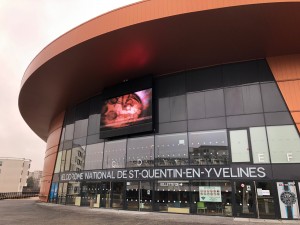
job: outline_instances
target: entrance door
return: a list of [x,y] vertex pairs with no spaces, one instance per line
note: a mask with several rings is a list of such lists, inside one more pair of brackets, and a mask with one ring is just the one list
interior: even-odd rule
[[241,181],[237,181],[235,182],[234,183],[235,190],[234,201],[234,216],[239,217],[246,217],[248,218],[257,217],[256,206],[255,186],[253,181],[247,181],[243,182]]
[[100,207],[106,208],[110,208],[111,206],[111,182],[102,182],[100,188],[99,187],[100,195]]
[[126,193],[126,201],[127,207],[125,207],[129,210],[134,210],[138,211],[139,209],[139,201],[140,197],[139,184],[141,182],[137,181],[134,181],[136,182],[127,182]]
[[133,182],[127,182],[126,185],[127,185],[126,190],[126,209],[130,210],[143,211],[152,211],[152,197],[153,193],[152,189],[153,183],[146,181],[137,181]]
[[111,204],[112,208],[124,209],[124,201],[125,187],[125,183],[123,182],[112,182]]
[[258,211],[258,216],[259,218],[268,219],[273,219],[277,217],[278,219],[278,213],[274,212],[278,210],[275,206],[275,199],[274,201],[275,193],[275,186],[273,183],[269,182],[264,182],[258,181],[260,182],[256,182],[256,186]]

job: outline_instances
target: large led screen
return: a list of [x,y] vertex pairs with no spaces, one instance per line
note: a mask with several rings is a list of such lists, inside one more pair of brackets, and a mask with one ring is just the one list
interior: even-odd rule
[[[140,132],[146,131],[152,128],[152,88],[139,91],[108,99],[109,100],[104,101],[101,112],[100,130],[100,134],[103,138],[112,136],[123,135]],[[149,126],[142,126],[147,125]]]

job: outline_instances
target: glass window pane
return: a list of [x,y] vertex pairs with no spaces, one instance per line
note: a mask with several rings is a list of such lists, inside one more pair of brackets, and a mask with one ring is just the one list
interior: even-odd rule
[[277,212],[276,211],[275,204],[276,200],[275,199],[276,195],[275,192],[275,188],[273,182],[258,182],[256,183],[257,197],[257,202],[259,213],[260,218],[273,219],[277,218],[276,217]]
[[251,129],[250,127],[251,145],[252,149],[253,161],[255,163],[270,163],[269,153],[268,149],[268,145],[267,140],[266,131],[265,127],[252,127]]
[[218,89],[220,90],[207,91],[203,94],[205,94],[205,110],[206,118],[212,117],[216,117],[225,116],[225,110],[223,89]]
[[190,186],[188,181],[169,181],[165,180],[167,181],[158,181],[155,183],[154,202],[155,200],[154,206],[154,210],[157,211],[184,213],[189,213],[190,211]]
[[191,132],[189,134],[189,148],[190,164],[195,165],[199,165],[222,164],[228,164],[228,150],[227,135],[226,130],[216,130],[218,131],[213,131]]
[[98,144],[87,145],[86,149],[85,166],[85,170],[102,169],[103,153],[104,143],[96,143]]
[[88,119],[83,119],[81,120],[77,120],[75,123],[74,139],[82,137],[87,136],[87,129],[88,123]]
[[244,62],[229,64],[223,66],[223,78],[224,86],[232,86],[242,84],[258,82],[259,81],[258,62],[259,61],[247,61],[249,62]]
[[86,145],[86,139],[88,138],[85,137],[83,138],[81,138],[73,140],[73,147],[84,146]]
[[70,124],[66,125],[65,137],[65,141],[68,141],[73,139],[74,128],[74,124]]
[[259,85],[251,85],[247,86],[243,86],[242,89],[243,97],[244,109],[244,113],[246,114],[255,113],[259,113],[263,112],[262,105],[262,103],[260,87]]
[[201,180],[203,181],[196,180],[192,180],[191,183],[191,204],[194,206],[195,212],[193,213],[210,215],[227,216],[232,216],[232,204],[231,199],[232,193],[232,189],[230,181],[222,180],[215,181],[207,180]]
[[199,92],[195,93],[191,93],[187,94],[187,102],[188,118],[191,119],[196,119],[205,118],[205,105],[204,92]]
[[111,141],[105,142],[104,157],[103,169],[104,168],[123,168],[125,167],[126,155],[126,139],[121,139],[123,140]]
[[300,161],[300,142],[299,138],[298,133],[293,125],[287,125],[285,126],[268,126],[267,128],[267,132],[270,150],[271,158],[272,163],[299,163]]
[[217,66],[215,67],[207,68],[203,69],[199,69],[185,72],[187,73],[186,77],[187,83],[187,91],[191,92],[196,91],[219,88],[223,86],[222,71],[222,66]]
[[84,145],[80,145],[72,149],[71,163],[70,167],[70,171],[82,171],[84,167],[85,150],[86,146]]
[[187,130],[187,121],[185,120],[183,121],[179,121],[166,123],[162,123],[158,124],[158,129],[156,131],[160,133],[158,134],[178,133],[181,132],[186,132]]
[[100,131],[100,126],[99,128],[100,122],[100,114],[94,114],[89,116],[88,129],[88,135],[94,134],[98,134]]
[[184,165],[188,165],[188,152],[187,137],[187,133],[178,133],[176,134],[160,135],[156,135],[155,138],[156,147],[155,150],[155,156],[157,163],[158,166],[167,166]]
[[254,187],[253,182],[245,181],[247,182],[237,182],[239,181],[233,183],[235,183],[235,203],[236,215],[239,217],[250,217],[254,215],[256,210],[256,201]]
[[100,135],[98,134],[94,134],[96,135],[91,135],[87,137],[87,144],[94,144],[102,142],[104,142],[104,140],[100,138]]
[[168,98],[160,98],[158,102],[158,121],[161,123],[165,122],[169,122],[171,117],[170,106],[170,99]]
[[76,199],[80,198],[80,182],[69,182],[67,186],[66,203],[68,205],[75,205]]
[[188,123],[188,130],[191,131],[209,130],[218,129],[225,129],[226,127],[226,122],[225,117],[217,117],[215,118],[211,118],[195,120],[189,120]]
[[232,88],[228,88],[224,89],[225,98],[226,114],[229,115],[234,115],[243,114],[244,112],[243,99],[242,88],[240,87],[236,87]]
[[249,162],[250,160],[249,149],[247,133],[247,130],[232,130],[234,131],[230,131],[230,138],[231,150],[232,162]]
[[64,127],[63,127],[61,135],[60,144],[61,146],[63,142],[65,137],[65,132],[66,128]]
[[273,82],[269,83],[261,84],[262,97],[263,101],[264,109],[265,112],[284,111],[287,111],[287,109],[279,91],[277,85]]
[[66,151],[65,149],[63,152],[62,150],[61,164],[60,172],[64,172],[65,166]]
[[171,121],[187,120],[186,119],[186,97],[185,95],[182,95],[178,96],[170,97],[170,103]]
[[65,170],[65,171],[69,171],[70,167],[71,153],[72,151],[71,150],[67,150],[66,155]]
[[265,124],[264,119],[264,115],[262,114],[249,114],[247,115],[228,116],[227,119],[227,128],[243,128],[253,126],[264,126]]
[[62,152],[60,152],[62,151],[58,152],[56,163],[54,173],[59,173],[60,172],[61,160],[62,156]]
[[294,124],[294,123],[291,117],[290,112],[274,112],[272,113],[265,113],[265,117],[266,125],[290,125]]
[[169,76],[164,76],[157,79],[156,80],[156,85],[155,83],[156,88],[158,97],[169,97],[181,95],[185,94],[186,90],[185,85],[185,73],[180,73],[176,74],[173,74]]
[[154,136],[146,136],[148,137],[130,138],[128,139],[127,150],[127,167],[146,167],[153,166],[154,164]]

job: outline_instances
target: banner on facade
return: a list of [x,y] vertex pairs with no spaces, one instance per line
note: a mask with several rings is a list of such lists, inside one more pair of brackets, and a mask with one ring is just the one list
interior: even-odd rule
[[266,179],[271,174],[269,166],[233,166],[231,167],[197,167],[175,168],[148,168],[126,169],[118,169],[96,170],[92,171],[72,172],[66,172],[60,174],[60,182],[74,181],[95,180],[126,180],[161,179],[228,179]]

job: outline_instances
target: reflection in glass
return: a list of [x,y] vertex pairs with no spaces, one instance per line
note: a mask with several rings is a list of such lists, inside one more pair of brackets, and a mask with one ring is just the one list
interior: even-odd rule
[[70,169],[71,154],[72,151],[71,150],[67,150],[66,153],[65,167],[65,171],[69,171]]
[[74,129],[74,124],[70,124],[66,125],[65,135],[64,138],[65,136],[65,141],[68,141],[73,139]]
[[63,149],[68,149],[72,148],[72,143],[74,131],[74,124],[69,124],[67,125],[66,125],[64,138]]
[[224,96],[223,89],[218,89],[216,90],[212,90],[187,94],[187,100],[188,118],[191,119],[209,118],[225,116],[224,100]]
[[92,206],[92,207],[99,208],[99,207],[110,208],[111,199],[111,195],[110,182],[82,182],[81,203],[81,205],[86,206],[91,206],[91,201],[93,201]]
[[85,148],[85,146],[79,146],[72,149],[72,153],[71,160],[70,171],[78,171],[78,172],[83,170],[84,166]]
[[63,152],[62,150],[61,164],[60,172],[64,172],[65,170],[65,162],[66,154],[66,150],[64,150]]
[[[100,129],[99,130],[100,118],[100,114],[93,114],[89,116],[88,133],[88,135],[97,134],[99,133]],[[100,108],[99,111],[100,113]]]
[[185,133],[179,133],[175,134],[159,135],[155,136],[155,144],[156,142],[155,155],[156,161],[158,166],[167,166],[184,165],[188,165],[188,155],[187,134]]
[[225,91],[226,115],[236,115],[245,114],[260,113],[263,111],[262,108],[262,103],[259,85],[255,84],[257,85],[236,86],[238,87],[227,88],[223,91]]
[[236,206],[235,204],[236,209],[236,213],[238,217],[246,217],[244,216],[250,217],[254,217],[255,213],[256,204],[255,201],[255,194],[254,189],[253,182],[235,182],[235,196]]
[[232,162],[248,162],[250,161],[249,148],[247,133],[247,130],[231,130],[230,133],[230,140],[231,148]]
[[103,168],[123,168],[125,167],[126,153],[126,139],[122,139],[122,140],[113,141],[105,142]]
[[152,211],[152,205],[153,187],[153,183],[151,182],[146,181],[142,181],[141,183],[140,181],[140,190],[139,188],[140,194],[140,211]]
[[127,182],[126,185],[126,205],[128,210],[139,210],[139,200],[140,196],[139,189],[139,181],[135,181],[137,182]]
[[80,206],[80,182],[69,182],[67,185],[66,203],[67,204],[72,205],[76,205]]
[[81,119],[83,120],[78,120],[75,122],[74,135],[74,139],[76,139],[82,137],[87,136],[88,119]]
[[65,129],[66,131],[65,125],[62,130],[60,142],[59,146],[59,150],[60,152],[63,148],[63,144],[65,137]]
[[143,211],[151,211],[152,209],[152,183],[150,182],[146,182],[136,181],[134,182],[127,182],[126,185],[126,209],[130,210]]
[[155,183],[154,204],[155,210],[158,211],[178,213],[189,213],[190,211],[189,197],[190,195],[190,186],[188,181],[158,181]]
[[96,144],[88,145],[86,149],[85,166],[85,170],[102,169],[103,153],[104,143],[98,143]]
[[232,204],[231,199],[232,189],[230,181],[225,181],[221,180],[215,181],[199,181],[195,180],[191,182],[191,202],[194,209],[196,209],[195,213],[200,214],[213,215],[228,216],[232,216]]
[[69,184],[65,183],[59,183],[58,192],[58,204],[66,204],[66,199],[67,189],[67,185]]
[[275,218],[275,210],[274,206],[275,204],[274,195],[275,197],[274,191],[274,187],[272,183],[270,182],[257,182],[256,184],[257,196],[258,208],[259,212],[259,216],[260,218],[273,219]]
[[146,136],[148,137],[130,138],[128,139],[127,150],[127,167],[149,167],[154,165],[154,136]]
[[285,126],[268,126],[267,128],[267,132],[270,150],[271,158],[272,163],[300,163],[300,142],[298,134],[294,125],[287,125]]
[[261,84],[262,100],[263,100],[264,112],[270,112],[283,111],[287,111],[287,109],[285,103],[277,86],[275,82],[271,82],[269,83],[265,83]]
[[62,152],[60,150],[60,153],[59,151],[57,156],[56,163],[54,173],[59,173],[60,171],[61,164]]
[[91,201],[96,202],[97,194],[97,183],[93,182],[84,182],[82,183],[81,200],[81,206],[89,206],[91,205]]
[[112,208],[116,208],[123,209],[124,205],[124,195],[125,183],[123,182],[114,182],[112,186]]
[[244,114],[243,95],[242,91],[242,87],[231,87],[233,88],[228,88],[224,89],[225,99],[226,115],[235,115]]
[[190,163],[193,165],[201,165],[222,164],[228,164],[228,158],[229,160],[228,151],[227,135],[226,130],[217,130],[215,131],[191,132],[189,132],[189,149]]
[[253,162],[256,163],[270,163],[270,162],[267,139],[266,135],[266,131],[265,127],[252,127],[250,128],[251,144],[252,148]]

